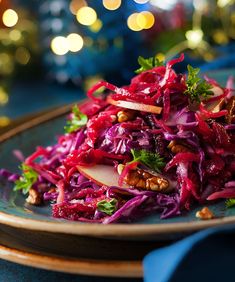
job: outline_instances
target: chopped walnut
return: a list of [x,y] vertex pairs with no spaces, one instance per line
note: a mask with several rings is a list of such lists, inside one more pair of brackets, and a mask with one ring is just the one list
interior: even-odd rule
[[133,170],[130,170],[129,172],[124,179],[125,183],[129,185],[140,189],[161,192],[168,192],[170,188],[169,181],[163,177],[154,175],[141,169],[137,169]]
[[26,198],[26,202],[32,205],[40,205],[42,202],[42,198],[39,192],[32,188],[30,188],[29,192],[29,196]]
[[133,120],[135,116],[135,112],[130,110],[121,110],[123,111],[119,111],[117,114],[118,121],[119,123],[131,120]]
[[228,113],[225,118],[225,119],[228,124],[233,123],[235,122],[235,96],[232,96],[229,100],[226,106],[226,108],[228,112]]
[[205,207],[203,208],[199,211],[196,212],[196,217],[203,220],[206,220],[214,218],[214,214],[213,213],[208,207]]
[[172,152],[173,153],[175,154],[184,152],[188,152],[191,150],[188,147],[174,140],[175,141],[171,141],[168,146],[168,147]]

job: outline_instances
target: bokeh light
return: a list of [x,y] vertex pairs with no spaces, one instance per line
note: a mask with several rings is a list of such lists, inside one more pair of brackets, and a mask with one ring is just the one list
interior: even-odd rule
[[96,12],[93,8],[89,7],[81,7],[77,12],[77,13],[76,17],[78,22],[84,25],[88,25],[87,26],[91,25],[97,20],[97,16]]
[[65,55],[69,50],[68,40],[64,37],[62,36],[58,36],[54,38],[51,42],[51,48],[53,52],[57,55]]
[[8,9],[3,13],[2,20],[5,26],[10,27],[11,27],[15,26],[18,21],[18,17],[17,13],[13,10],[12,9]]
[[118,9],[121,5],[121,0],[103,0],[103,5],[106,9],[110,10],[114,10]]
[[23,47],[18,47],[20,48],[17,48],[15,55],[16,61],[21,64],[24,65],[25,65],[29,62],[30,58],[30,54],[28,50],[27,49]]
[[83,46],[83,39],[80,35],[75,33],[72,33],[67,36],[68,47],[71,52],[77,52],[81,50]]
[[139,22],[140,20],[140,18],[139,13],[134,13],[130,15],[127,20],[127,24],[129,28],[130,29],[134,31],[139,31],[143,29],[139,26],[139,25],[137,21],[138,16],[139,18]]
[[3,87],[0,87],[0,105],[4,105],[8,102],[9,98],[7,93]]
[[193,49],[197,47],[201,42],[203,37],[203,31],[200,29],[197,29],[193,30],[188,30],[185,35],[188,41],[188,44],[189,48]]
[[87,4],[85,0],[72,0],[70,3],[70,7],[69,5],[70,10],[73,15],[76,15],[78,10],[82,7],[87,6]]
[[139,4],[144,4],[148,2],[150,0],[135,0],[133,1]]
[[8,117],[4,116],[0,116],[0,127],[4,127],[10,124],[10,119]]
[[99,32],[103,25],[102,21],[99,19],[98,19],[89,27],[92,32]]
[[231,3],[233,1],[231,0],[218,0],[217,4],[218,6],[218,7],[222,8]]
[[145,24],[143,28],[144,29],[149,29],[153,26],[155,22],[155,18],[153,14],[151,12],[147,11],[143,11],[142,13],[141,11],[141,15],[143,15],[145,19]]
[[16,41],[20,40],[21,38],[21,32],[19,30],[15,29],[14,29],[10,31],[9,36],[11,40]]

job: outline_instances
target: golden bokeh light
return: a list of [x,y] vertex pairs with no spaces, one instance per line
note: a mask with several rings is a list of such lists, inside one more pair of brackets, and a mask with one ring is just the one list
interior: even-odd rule
[[118,9],[121,5],[121,2],[123,1],[119,0],[103,0],[103,5],[106,9],[110,10],[114,10]]
[[[142,29],[137,22],[137,18],[139,17],[139,21],[140,21],[140,17],[139,15],[141,14],[137,13],[134,13],[130,15],[127,20],[127,24],[129,28],[130,29],[134,31],[138,31],[142,30]],[[142,17],[144,18],[143,15]]]
[[136,23],[138,27],[139,25],[140,30],[144,29],[147,23],[145,16],[141,13],[138,13],[137,17],[136,18]]
[[145,24],[143,28],[144,29],[149,29],[153,26],[155,22],[155,18],[153,14],[151,12],[147,11],[144,11],[140,13],[142,14],[140,15],[144,16],[145,20]]
[[72,0],[70,3],[70,7],[69,5],[70,10],[73,15],[76,15],[78,10],[82,7],[87,6],[87,4],[85,0]]
[[17,48],[15,55],[16,61],[21,64],[24,65],[25,65],[29,62],[30,58],[30,54],[28,50],[27,49],[23,47],[18,47],[20,48]]
[[51,42],[51,48],[53,52],[57,55],[65,55],[69,50],[69,46],[68,41],[65,37],[61,36],[58,36],[54,38]]
[[83,39],[79,34],[73,33],[72,33],[67,36],[68,47],[71,52],[77,52],[81,50],[83,46],[84,42],[83,43]]
[[201,42],[203,38],[203,31],[200,29],[196,29],[194,30],[188,30],[185,34],[186,37],[188,41],[188,44],[189,48],[193,49],[197,47]]
[[3,13],[2,20],[4,25],[8,27],[12,27],[15,26],[18,21],[18,17],[17,13],[13,10],[12,9],[8,9]]
[[7,103],[9,99],[8,95],[4,88],[2,87],[0,87],[0,105],[4,105],[7,104]]
[[92,32],[99,32],[103,25],[102,21],[99,19],[98,19],[89,27]]
[[216,30],[213,35],[213,37],[214,41],[218,44],[224,45],[228,43],[229,41],[229,39],[225,32],[222,30]]
[[94,40],[90,37],[84,37],[84,43],[87,47],[91,47],[94,43]]
[[93,8],[89,7],[81,7],[77,12],[76,17],[78,22],[83,25],[89,26],[95,23],[96,19],[97,21],[97,16],[96,12]]
[[0,116],[0,127],[4,127],[9,125],[10,123],[10,119],[8,117],[4,116]]
[[21,32],[19,30],[15,29],[14,29],[10,31],[9,36],[11,40],[16,41],[20,40],[21,38]]

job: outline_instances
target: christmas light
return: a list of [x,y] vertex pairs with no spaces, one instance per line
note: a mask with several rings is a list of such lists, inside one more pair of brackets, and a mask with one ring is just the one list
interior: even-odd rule
[[[143,29],[149,29],[154,25],[155,21],[154,15],[150,12],[148,11],[144,11],[140,13],[143,17],[144,15],[145,21],[145,25],[144,23]],[[138,17],[137,20],[138,22]]]
[[148,2],[150,0],[135,0],[133,1],[139,4],[144,4]]
[[21,32],[19,30],[15,29],[11,31],[10,30],[9,36],[11,40],[16,41],[20,40],[21,36]]
[[0,127],[4,127],[10,124],[10,119],[8,117],[4,116],[0,116]]
[[136,22],[138,27],[139,25],[140,30],[144,29],[147,23],[147,21],[145,17],[142,13],[138,13],[137,17],[136,15]]
[[0,105],[4,105],[7,104],[7,103],[9,99],[7,92],[5,91],[3,87],[0,87]]
[[58,36],[54,38],[51,42],[51,48],[53,52],[57,55],[65,55],[69,50],[69,46],[68,41],[65,37],[61,36]]
[[92,32],[99,32],[103,25],[102,21],[99,19],[98,19],[89,27]]
[[17,13],[13,10],[12,9],[8,9],[3,13],[2,20],[5,26],[10,27],[11,27],[15,26],[18,21],[18,17]]
[[69,5],[70,10],[73,15],[76,15],[78,10],[82,7],[87,6],[87,4],[85,0],[72,0],[70,3],[70,7]]
[[138,25],[137,19],[139,16],[139,21],[138,19],[139,23],[143,18],[144,21],[145,19],[143,15],[141,19],[141,17],[139,13],[134,13],[130,15],[127,20],[127,24],[129,28],[130,29],[134,31],[139,31],[143,29],[139,24]]
[[175,4],[176,4],[177,0],[150,0],[150,3],[154,6],[158,7],[164,10],[168,10],[172,9]]
[[218,0],[217,4],[218,6],[218,7],[222,8],[231,3],[233,1],[231,0]]
[[71,52],[77,52],[81,50],[83,46],[83,39],[80,35],[75,33],[72,33],[67,36],[68,47]]
[[103,5],[106,9],[110,10],[114,10],[118,9],[121,5],[121,0],[103,0]]
[[85,25],[89,26],[93,24],[97,19],[97,15],[95,10],[93,8],[89,7],[83,7],[79,9],[76,15],[77,21],[82,24]]
[[203,35],[203,31],[200,29],[195,30],[197,29],[193,30],[188,30],[185,35],[188,41],[188,44],[189,48],[193,49],[197,47],[200,43],[202,41]]
[[15,55],[16,61],[21,64],[24,65],[25,65],[29,62],[30,58],[30,54],[28,50],[27,49],[23,47],[18,47],[20,48],[17,48]]

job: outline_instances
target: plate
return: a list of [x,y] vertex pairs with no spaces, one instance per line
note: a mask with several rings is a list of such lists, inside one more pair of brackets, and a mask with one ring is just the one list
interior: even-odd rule
[[[132,224],[117,224],[105,225],[86,223],[71,222],[64,220],[51,218],[50,206],[40,207],[36,207],[25,204],[24,197],[19,193],[13,192],[10,184],[2,182],[0,192],[0,223],[13,227],[37,231],[84,236],[110,238],[121,240],[166,240],[179,237],[208,227],[230,223],[235,223],[235,209],[231,209],[225,210],[223,202],[218,203],[210,206],[217,218],[206,221],[200,221],[195,218],[195,213],[198,208],[192,210],[188,213],[182,214],[181,216],[165,220],[160,220],[158,214],[148,216]],[[46,114],[28,121],[21,125],[9,131],[0,137],[0,166],[8,169],[12,171],[16,171],[19,164],[13,157],[11,152],[16,148],[21,150],[26,155],[32,153],[35,147],[39,145],[44,146],[55,142],[55,136],[61,134],[65,123],[65,117],[69,110],[68,105]]]
[[74,259],[63,257],[54,256],[50,256],[34,252],[34,250],[29,251],[25,251],[13,248],[0,245],[0,258],[9,261],[23,265],[28,266],[54,271],[76,274],[84,275],[97,276],[120,277],[128,277],[137,278],[142,277],[142,265],[140,261],[133,262],[125,261],[106,261]]

